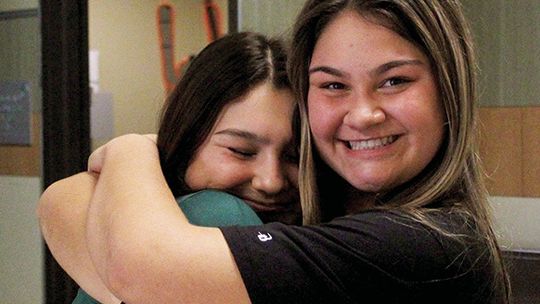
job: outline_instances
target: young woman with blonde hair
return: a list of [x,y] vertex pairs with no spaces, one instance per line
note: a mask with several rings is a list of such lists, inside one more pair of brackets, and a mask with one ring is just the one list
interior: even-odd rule
[[[476,86],[475,63],[470,34],[458,0],[308,0],[298,17],[293,34],[289,74],[299,100],[302,119],[302,148],[300,163],[300,183],[305,227],[274,223],[251,227],[202,228],[190,225],[180,211],[174,211],[175,203],[158,167],[157,149],[142,136],[129,136],[117,139],[106,146],[91,159],[91,166],[101,172],[88,211],[88,247],[104,281],[118,297],[128,303],[365,303],[509,303],[509,287],[499,249],[492,229],[487,198],[476,153]],[[135,149],[140,152],[133,159],[122,159],[122,153]],[[54,188],[48,202],[54,204],[55,193],[63,190]],[[150,247],[157,252],[143,250]]]

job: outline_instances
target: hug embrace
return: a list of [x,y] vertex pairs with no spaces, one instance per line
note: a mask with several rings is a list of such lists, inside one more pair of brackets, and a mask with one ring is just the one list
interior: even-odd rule
[[232,33],[211,44],[197,56],[165,104],[157,137],[133,134],[118,137],[92,153],[88,171],[51,184],[41,198],[38,209],[43,235],[59,263],[91,297],[102,303],[384,303],[509,303],[510,287],[493,228],[477,148],[477,122],[476,63],[471,34],[458,0],[307,0],[297,18],[288,49],[279,41],[252,33]]

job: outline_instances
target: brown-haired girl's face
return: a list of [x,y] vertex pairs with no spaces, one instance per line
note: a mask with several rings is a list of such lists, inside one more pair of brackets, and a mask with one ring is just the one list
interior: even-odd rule
[[345,11],[339,15],[324,29],[315,46],[309,69],[308,113],[314,141],[323,159],[340,175],[357,189],[369,192],[386,191],[409,180],[421,172],[435,156],[443,140],[443,110],[440,104],[436,82],[428,59],[419,48],[388,28],[373,22],[352,11]]
[[300,216],[300,208],[298,196],[298,171],[297,152],[293,141],[292,120],[294,109],[292,92],[286,89],[277,90],[268,82],[256,87],[238,100],[230,103],[224,108],[208,137],[199,148],[190,162],[186,171],[185,182],[192,190],[213,189],[223,190],[244,199],[258,214],[264,222],[277,220],[290,223],[296,222]]

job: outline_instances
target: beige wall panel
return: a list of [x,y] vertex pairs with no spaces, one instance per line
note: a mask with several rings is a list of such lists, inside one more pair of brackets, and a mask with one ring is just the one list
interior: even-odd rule
[[492,108],[480,108],[480,120],[481,124],[480,131],[480,154],[484,164],[486,172],[488,176],[487,184],[490,195],[503,196],[522,196],[522,138],[521,129],[522,117],[520,108],[511,108],[496,107]]
[[39,7],[39,0],[4,0],[0,1],[0,11],[14,11],[19,10],[34,9]]
[[40,162],[41,156],[41,113],[33,113],[32,120],[32,146],[14,146],[0,145],[0,175],[29,176],[41,176],[41,166]]
[[540,107],[527,107],[523,109],[523,169],[524,167],[523,176],[523,196],[530,197],[540,197]]
[[[153,133],[157,131],[159,114],[165,97],[165,92],[162,79],[156,13],[160,1],[136,0],[119,0],[111,1],[89,0],[89,48],[99,52],[99,87],[101,91],[111,93],[113,97],[114,136],[130,133]],[[170,4],[174,6],[176,12],[175,25],[175,43],[176,63],[184,56],[197,53],[208,44],[203,19],[203,1],[195,0],[170,0]],[[228,0],[215,1],[221,9],[224,32],[228,32]],[[99,144],[107,140],[93,142]]]

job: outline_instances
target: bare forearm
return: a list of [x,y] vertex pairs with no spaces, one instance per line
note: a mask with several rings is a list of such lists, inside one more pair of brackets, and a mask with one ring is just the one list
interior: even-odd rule
[[178,206],[163,177],[155,144],[139,136],[131,135],[122,137],[107,145],[102,155],[103,163],[97,166],[101,171],[90,206],[87,224],[87,238],[92,259],[106,285],[127,303],[167,303],[176,302],[197,303],[244,303],[249,301],[246,291],[237,268],[219,229],[197,227],[190,225]]
[[[139,286],[133,286],[139,282],[145,285],[151,284],[152,279],[136,280],[143,278],[145,272],[135,268],[137,261],[132,262],[130,258],[145,260],[150,264],[154,257],[142,258],[146,255],[154,253],[151,245],[156,235],[161,237],[164,233],[149,231],[148,228],[157,230],[164,227],[155,227],[155,223],[162,223],[167,226],[165,230],[172,230],[183,222],[187,222],[177,206],[175,200],[162,175],[156,145],[139,135],[130,135],[116,139],[105,147],[99,177],[89,211],[87,238],[91,255],[101,277],[110,289],[121,293],[125,287],[131,290],[145,290]],[[135,278],[134,273],[139,273],[140,277]],[[127,283],[126,278],[131,279]]]
[[81,173],[57,182],[48,188],[41,197],[38,206],[38,214],[43,236],[54,257],[67,273],[87,292],[102,303],[120,303],[106,287],[101,280],[91,260],[86,244],[86,220],[90,199],[95,186],[96,177],[88,173]]

